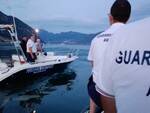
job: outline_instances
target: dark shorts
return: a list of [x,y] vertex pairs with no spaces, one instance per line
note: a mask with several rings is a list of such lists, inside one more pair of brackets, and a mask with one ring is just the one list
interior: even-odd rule
[[92,75],[89,79],[88,86],[87,85],[88,91],[88,93],[90,97],[94,102],[97,106],[101,108],[102,106],[101,107],[100,96],[101,98],[100,94],[96,91],[95,85],[96,85],[93,81],[93,77]]
[[38,58],[37,57],[35,53],[33,53],[34,58],[33,60],[30,54],[31,53],[27,53],[27,61],[30,62],[36,62],[34,61]]

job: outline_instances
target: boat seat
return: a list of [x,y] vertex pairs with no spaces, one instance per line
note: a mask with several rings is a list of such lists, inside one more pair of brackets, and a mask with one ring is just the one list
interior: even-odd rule
[[24,60],[23,56],[20,56],[20,60],[19,58],[18,55],[12,55],[12,60],[15,61],[20,62],[20,61],[21,58],[21,62],[25,62],[25,58]]

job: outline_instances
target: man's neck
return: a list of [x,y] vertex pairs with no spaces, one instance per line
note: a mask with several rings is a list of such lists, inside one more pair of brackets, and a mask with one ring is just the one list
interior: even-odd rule
[[112,24],[118,23],[122,23],[125,24],[125,22],[121,22],[116,20],[113,20]]

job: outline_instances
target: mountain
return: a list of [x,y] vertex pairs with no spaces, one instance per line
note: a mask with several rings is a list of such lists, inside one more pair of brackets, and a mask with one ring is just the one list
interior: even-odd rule
[[87,34],[76,32],[71,31],[67,32],[56,33],[52,33],[44,30],[40,30],[39,34],[42,40],[47,43],[64,44],[84,44],[86,45],[91,43],[91,40],[99,33],[91,34]]
[[[54,19],[50,19],[46,20],[48,19],[42,20],[27,20],[26,22],[30,25],[34,26],[34,28],[38,28],[47,30],[54,33],[64,32],[73,31],[85,33],[94,33],[99,32],[100,29],[102,29],[106,28],[106,25],[104,24],[93,23],[91,22],[79,20],[75,20],[68,18],[58,18]],[[104,21],[103,22],[103,23],[107,23],[107,20],[106,20]]]
[[[43,30],[41,29],[38,35],[39,35],[42,41],[46,43],[61,44],[86,44],[86,45],[91,43],[91,41],[97,34],[98,33],[92,34],[87,34],[76,32],[71,31],[67,32],[56,33],[52,33],[45,30]],[[28,25],[19,19],[15,17],[16,26],[18,35],[19,40],[20,39],[25,36],[28,37],[29,37],[33,34],[35,33],[34,29],[32,28]],[[9,16],[0,11],[0,24],[13,24],[13,17],[11,16]],[[10,39],[9,33],[3,30],[0,30],[0,42],[5,41],[9,39]]]
[[[18,35],[19,40],[20,39],[25,36],[28,37],[32,35],[33,33],[34,35],[34,30],[28,25],[22,21],[15,17],[16,27]],[[13,24],[13,17],[11,16],[9,16],[0,11],[0,24]],[[6,31],[0,30],[0,41],[4,40],[6,37],[6,40],[9,36],[10,37],[8,32]]]

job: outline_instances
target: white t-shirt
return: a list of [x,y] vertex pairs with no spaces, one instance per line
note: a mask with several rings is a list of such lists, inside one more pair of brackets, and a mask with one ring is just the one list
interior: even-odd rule
[[113,33],[117,31],[120,27],[124,26],[124,24],[122,23],[116,23],[112,25],[109,29],[102,33],[96,36],[92,41],[91,46],[89,51],[88,60],[93,62],[93,67],[92,72],[93,76],[93,80],[96,84],[97,78],[99,76],[101,76],[100,70],[101,72],[102,65],[104,61],[103,59],[104,59],[103,55],[105,54],[105,50],[108,45],[109,39],[112,37]]
[[31,52],[29,50],[29,48],[32,48],[32,52],[35,53],[37,52],[37,50],[35,42],[30,39],[27,41],[27,53]]
[[146,19],[132,23],[126,26],[119,30],[109,42],[110,44],[106,51],[107,51],[105,55],[105,62],[103,66],[102,72],[102,76],[98,79],[99,81],[96,88],[102,95],[110,97],[115,97],[117,109],[117,113],[150,113],[150,30],[150,18]]

